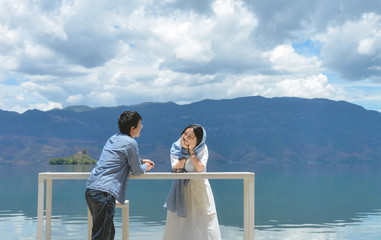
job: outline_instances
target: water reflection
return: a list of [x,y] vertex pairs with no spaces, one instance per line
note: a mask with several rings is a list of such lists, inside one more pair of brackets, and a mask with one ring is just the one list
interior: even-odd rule
[[[381,182],[380,165],[255,165],[248,169],[241,170],[235,166],[224,166],[231,171],[253,171],[256,175],[255,205],[256,239],[381,239],[381,188],[379,188]],[[68,166],[0,166],[0,187],[3,191],[0,200],[0,233],[3,239],[35,239],[37,207],[37,191],[38,173],[46,171],[58,172],[67,171],[90,171],[92,166],[83,166],[79,168]],[[162,206],[166,198],[171,185],[171,180],[131,180],[129,183],[127,197],[130,201],[130,239],[160,239],[164,228],[166,212]],[[86,180],[54,180],[53,185],[53,218],[52,235],[53,239],[85,239],[87,235],[87,211],[83,193]],[[242,180],[211,180],[222,233],[225,239],[242,239],[243,233],[243,197]],[[121,228],[121,210],[118,209],[115,220],[117,228]]]
[[256,175],[256,225],[272,225],[277,226],[283,224],[313,224],[334,223],[337,221],[343,221],[349,223],[357,222],[357,213],[372,212],[376,209],[380,209],[381,203],[379,200],[381,196],[381,189],[379,188],[381,181],[381,177],[379,174],[380,166],[359,165],[355,166],[341,165],[289,165],[285,166],[261,166],[257,168]]
[[277,227],[271,226],[256,226],[256,240],[273,239],[281,240],[285,239],[302,240],[306,239],[313,240],[319,240],[323,239],[328,240],[344,239],[353,240],[359,240],[380,239],[381,235],[381,210],[376,210],[375,212],[358,214],[355,221],[349,223],[344,221],[335,221],[334,223],[312,224],[290,224],[278,225]]
[[[354,223],[348,223],[339,221],[335,223],[317,224],[290,224],[278,225],[277,227],[256,225],[255,236],[256,240],[266,240],[270,239],[283,240],[289,239],[298,240],[319,240],[323,239],[328,240],[344,239],[349,240],[359,240],[380,239],[381,233],[381,210],[371,213],[363,213],[359,215]],[[3,239],[8,239],[29,240],[36,239],[36,219],[26,217],[21,213],[16,214],[8,212],[0,211],[0,232]],[[65,216],[59,216],[55,215],[52,227],[52,239],[86,239],[87,235],[87,227],[86,223],[87,219],[84,217],[76,218]],[[146,223],[143,218],[131,216],[130,221],[130,239],[149,240],[157,240],[161,239],[164,228],[164,224]],[[243,229],[239,227],[229,226],[221,226],[221,234],[224,239],[235,240],[239,240],[243,239]],[[121,219],[119,214],[116,218],[116,240],[121,239]]]

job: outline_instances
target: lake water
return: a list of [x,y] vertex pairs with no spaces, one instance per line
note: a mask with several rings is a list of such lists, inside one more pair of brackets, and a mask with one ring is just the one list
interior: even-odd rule
[[[369,239],[381,239],[381,166],[364,164],[349,165],[318,165],[312,164],[294,165],[255,165],[246,170],[231,166],[223,166],[230,171],[250,171],[255,173],[255,240],[270,239],[315,240],[346,239],[350,240]],[[67,166],[0,166],[0,187],[1,191],[0,204],[0,239],[36,239],[37,217],[37,185],[39,172],[90,171],[92,167],[86,166],[79,167]],[[130,201],[130,239],[149,240],[161,239],[165,224],[166,210],[162,207],[171,185],[171,180],[129,180],[127,197]],[[53,180],[52,239],[87,239],[87,211],[84,195],[85,180]],[[214,194],[223,239],[243,239],[243,187],[242,180],[210,180]],[[117,209],[115,220],[117,233],[115,239],[121,239],[121,209]]]

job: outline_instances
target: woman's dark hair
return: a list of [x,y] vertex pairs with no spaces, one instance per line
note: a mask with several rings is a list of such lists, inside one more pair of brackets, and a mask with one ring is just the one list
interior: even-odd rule
[[137,127],[140,120],[141,122],[142,118],[136,111],[124,111],[120,116],[118,121],[119,129],[121,133],[126,134],[130,136],[130,133],[131,127]]
[[201,142],[203,138],[203,129],[200,125],[196,124],[193,124],[188,126],[182,131],[181,135],[185,133],[184,132],[189,128],[192,128],[194,132],[197,139],[196,146],[198,146]]

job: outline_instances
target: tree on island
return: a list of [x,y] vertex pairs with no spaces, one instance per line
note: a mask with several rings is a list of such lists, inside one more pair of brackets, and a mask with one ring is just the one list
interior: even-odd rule
[[93,159],[87,154],[87,150],[83,148],[82,152],[79,152],[69,157],[63,158],[52,158],[49,160],[49,164],[54,165],[76,165],[81,164],[79,165],[95,164],[98,162],[97,161]]

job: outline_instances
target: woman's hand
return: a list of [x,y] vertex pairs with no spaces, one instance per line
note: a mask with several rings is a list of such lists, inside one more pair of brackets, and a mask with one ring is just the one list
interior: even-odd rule
[[196,147],[197,139],[198,138],[194,138],[190,143],[188,147],[189,149],[190,154],[194,154],[194,148]]
[[196,146],[197,140],[196,138],[192,139],[190,143],[188,144],[190,145],[186,145],[182,137],[180,140],[180,142],[181,146],[185,149],[190,150],[188,151],[193,151]]
[[182,137],[181,136],[180,142],[181,146],[185,149],[188,149],[190,147],[188,146],[184,143],[184,141]]

